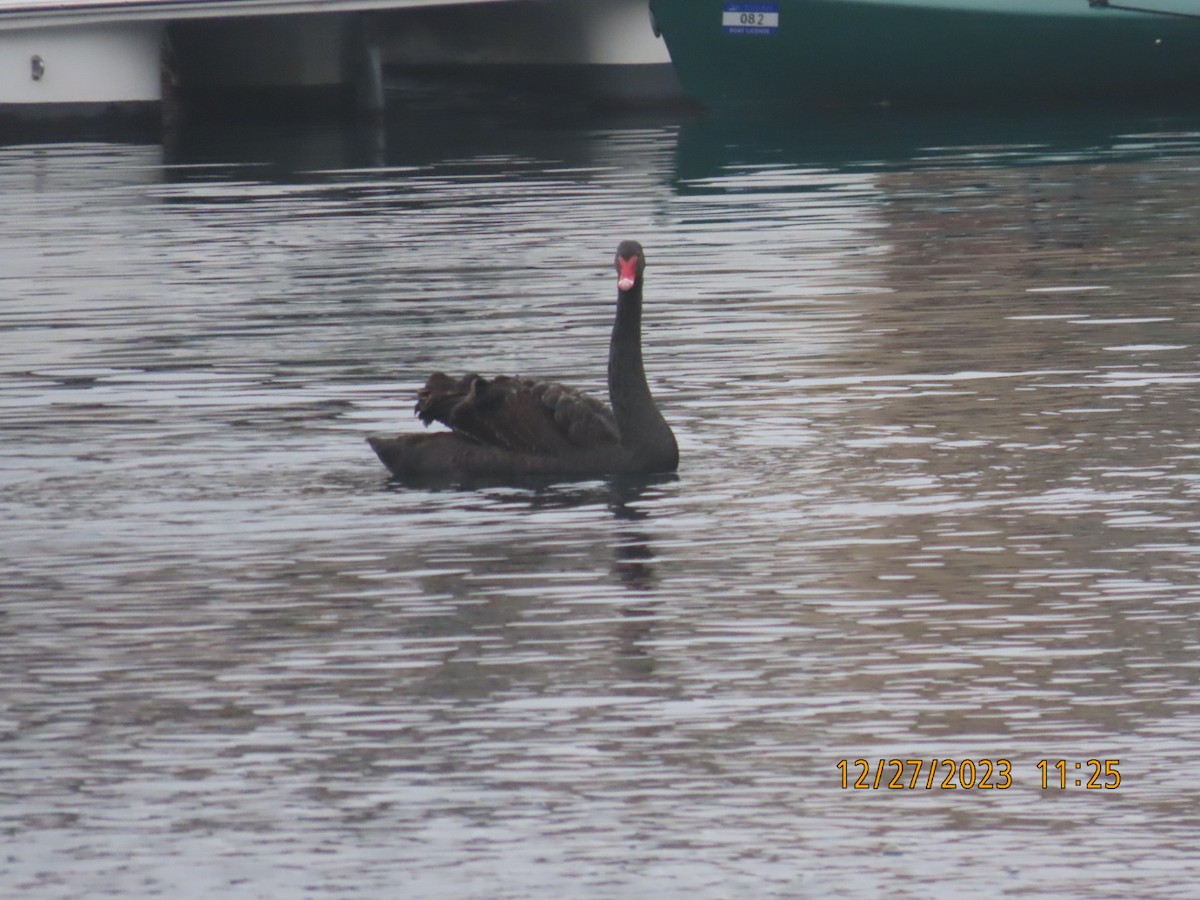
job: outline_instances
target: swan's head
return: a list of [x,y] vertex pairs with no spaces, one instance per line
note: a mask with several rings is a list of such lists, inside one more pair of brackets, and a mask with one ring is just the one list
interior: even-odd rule
[[627,240],[622,242],[617,249],[615,260],[615,267],[618,274],[618,289],[623,292],[631,290],[636,284],[640,282],[646,261],[643,249],[639,243]]

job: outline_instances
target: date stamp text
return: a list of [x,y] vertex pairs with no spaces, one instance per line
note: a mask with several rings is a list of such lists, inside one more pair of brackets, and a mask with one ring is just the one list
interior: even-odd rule
[[[929,758],[847,759],[837,760],[841,790],[1005,790],[1014,786],[1014,764],[1006,758],[952,759]],[[1070,788],[1081,788],[1094,790],[1114,790],[1121,786],[1120,760],[1091,758],[1083,762],[1066,759],[1042,759],[1034,766],[1042,790],[1066,790]]]

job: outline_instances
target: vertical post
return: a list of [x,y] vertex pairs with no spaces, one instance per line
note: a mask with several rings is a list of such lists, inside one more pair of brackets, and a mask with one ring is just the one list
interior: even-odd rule
[[357,24],[355,90],[357,110],[360,116],[369,119],[381,119],[384,111],[384,88],[382,72],[382,51],[376,36],[374,17],[367,13],[363,13],[358,16]]

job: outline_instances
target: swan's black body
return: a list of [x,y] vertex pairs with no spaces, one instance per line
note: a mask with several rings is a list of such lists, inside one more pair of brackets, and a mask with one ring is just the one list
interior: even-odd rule
[[675,437],[655,405],[646,380],[641,352],[641,325],[644,252],[638,243],[626,240],[617,250],[618,300],[609,354],[608,379],[611,408],[583,392],[552,382],[504,376],[488,379],[473,374],[457,379],[436,372],[419,393],[415,412],[426,425],[436,420],[450,427],[451,433],[369,438],[372,448],[394,475],[403,478],[476,478],[497,479],[538,476],[581,478],[610,475],[667,473],[678,468],[678,451]]

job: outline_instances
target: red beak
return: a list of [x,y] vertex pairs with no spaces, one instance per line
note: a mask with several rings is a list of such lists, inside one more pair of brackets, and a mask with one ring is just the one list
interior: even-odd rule
[[623,292],[632,289],[637,280],[638,272],[638,258],[636,256],[629,258],[617,257],[618,271],[618,289]]

